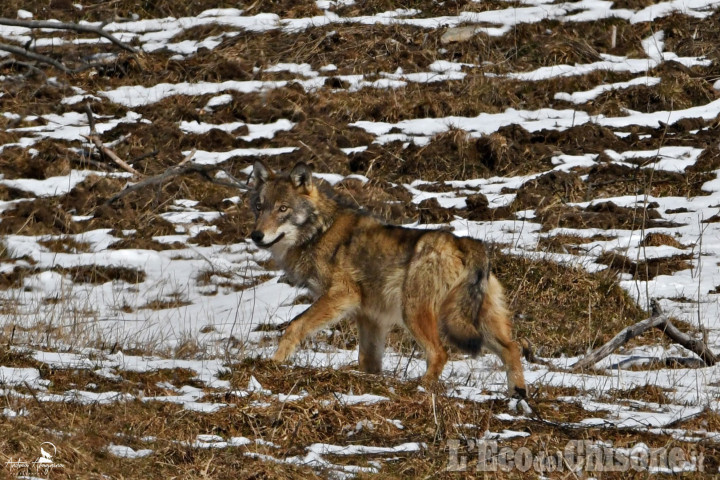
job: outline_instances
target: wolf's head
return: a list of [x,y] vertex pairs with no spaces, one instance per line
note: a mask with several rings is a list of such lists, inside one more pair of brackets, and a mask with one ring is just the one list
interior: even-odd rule
[[303,162],[297,163],[289,173],[275,173],[261,161],[256,161],[252,175],[253,184],[250,196],[250,205],[256,217],[255,227],[251,235],[253,242],[262,248],[268,248],[275,254],[283,254],[292,246],[302,244],[322,229],[322,222],[319,210],[322,197],[313,181],[311,168]]

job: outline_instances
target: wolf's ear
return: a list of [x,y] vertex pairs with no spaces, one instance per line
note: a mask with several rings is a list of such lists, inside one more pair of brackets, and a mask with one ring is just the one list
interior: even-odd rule
[[255,162],[252,173],[252,179],[254,187],[258,187],[267,181],[273,176],[274,176],[274,172],[262,161],[259,160]]
[[311,188],[313,184],[312,179],[312,173],[311,169],[308,165],[303,162],[298,162],[293,168],[290,173],[290,178],[293,185],[297,188],[304,187],[307,191]]

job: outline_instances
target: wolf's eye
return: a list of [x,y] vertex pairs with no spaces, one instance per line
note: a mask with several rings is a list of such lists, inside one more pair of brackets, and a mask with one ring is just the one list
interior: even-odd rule
[[255,205],[256,210],[260,211],[261,209],[262,211],[262,204],[259,202],[258,201]]
[[279,208],[279,210],[280,212],[284,212],[288,210],[288,207],[285,205],[281,205]]

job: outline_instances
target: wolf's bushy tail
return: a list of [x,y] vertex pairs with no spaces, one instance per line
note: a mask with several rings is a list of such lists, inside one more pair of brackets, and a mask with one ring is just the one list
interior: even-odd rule
[[472,355],[478,355],[483,346],[484,334],[482,319],[492,313],[491,310],[505,310],[504,294],[500,285],[496,278],[491,274],[490,263],[483,246],[476,241],[468,239],[458,239],[462,242],[458,245],[465,256],[465,271],[457,283],[448,293],[441,306],[440,315],[441,332],[450,342],[463,351]]

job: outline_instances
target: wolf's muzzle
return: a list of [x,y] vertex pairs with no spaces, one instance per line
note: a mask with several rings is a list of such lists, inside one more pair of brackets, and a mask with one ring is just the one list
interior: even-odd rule
[[272,241],[267,243],[263,243],[264,235],[263,231],[256,230],[252,232],[250,236],[253,242],[258,246],[262,248],[268,248],[272,246],[281,240],[285,236],[285,232],[282,233]]

